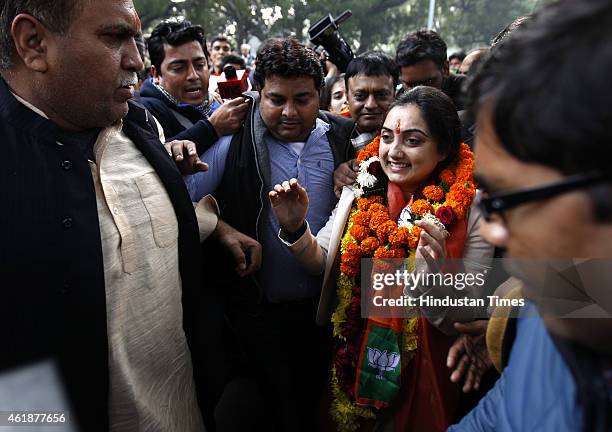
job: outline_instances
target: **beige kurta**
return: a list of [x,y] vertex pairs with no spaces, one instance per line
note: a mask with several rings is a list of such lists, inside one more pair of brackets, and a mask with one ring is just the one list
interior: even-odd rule
[[94,147],[96,162],[90,162],[96,190],[103,252],[107,305],[107,325],[109,341],[109,365],[110,387],[109,406],[110,430],[123,431],[203,431],[204,427],[196,400],[190,355],[182,325],[181,284],[178,261],[178,225],[171,202],[159,178],[143,155],[123,133],[119,125],[102,131]]
[[[110,431],[144,431],[195,432],[205,430],[196,399],[190,352],[182,326],[181,283],[178,261],[178,223],[170,200],[159,178],[144,156],[124,133],[121,122],[101,131],[94,147],[95,161],[89,161],[95,187],[104,265],[109,356],[109,409]],[[202,240],[216,227],[218,209],[213,198],[208,195],[195,206]],[[45,113],[15,95],[25,105],[46,118]]]

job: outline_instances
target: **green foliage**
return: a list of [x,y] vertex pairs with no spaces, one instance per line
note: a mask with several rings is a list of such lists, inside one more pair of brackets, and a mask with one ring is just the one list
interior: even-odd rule
[[[330,8],[329,12],[336,16],[346,9],[350,9],[354,15],[346,23],[341,26],[340,32],[349,42],[356,54],[373,49],[382,49],[390,54],[394,54],[394,48],[401,35],[418,27],[425,19],[423,1],[413,0],[351,0]],[[315,18],[323,17],[326,11],[321,11]]]
[[460,47],[466,50],[479,46],[485,46],[490,44],[491,39],[517,17],[532,13],[544,4],[547,0],[437,0],[435,27],[448,44]]
[[[172,16],[185,16],[193,22],[202,25],[209,39],[218,34],[226,34],[237,44],[247,41],[251,35],[263,40],[268,37],[294,35],[302,40],[306,40],[308,27],[327,14],[337,15],[349,8],[354,15],[341,26],[340,32],[349,42],[357,54],[372,49],[382,49],[393,55],[397,43],[404,34],[426,26],[429,7],[429,0],[351,0],[331,3],[327,0],[224,0],[220,1],[204,0],[187,0],[177,3],[166,0],[133,0],[141,16],[145,33],[162,19]],[[467,50],[475,46],[488,44],[492,37],[516,17],[529,13],[550,0],[436,0],[435,27],[450,46],[458,46]]]
[[174,15],[173,10],[174,4],[167,0],[132,0],[141,19],[143,30],[147,33],[161,18],[165,18]]

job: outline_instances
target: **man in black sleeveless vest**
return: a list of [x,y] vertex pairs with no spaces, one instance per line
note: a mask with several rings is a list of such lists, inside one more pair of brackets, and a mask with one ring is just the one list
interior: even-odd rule
[[[223,137],[200,158],[211,166],[209,171],[191,176],[188,184],[193,201],[212,191],[218,201],[223,219],[238,230],[258,240],[263,246],[262,268],[253,278],[226,277],[233,272],[231,268],[217,274],[225,280],[216,280],[215,284],[225,290],[229,298],[228,314],[239,341],[239,347],[248,362],[247,373],[256,380],[264,405],[264,422],[269,430],[318,430],[319,406],[324,385],[328,378],[330,329],[316,327],[315,314],[322,282],[320,277],[308,275],[286,251],[278,236],[278,223],[270,209],[268,194],[273,185],[285,179],[295,177],[306,182],[312,197],[307,218],[311,228],[317,231],[325,224],[337,200],[333,191],[333,172],[337,165],[355,156],[349,139],[354,127],[352,120],[319,111],[318,103],[323,77],[320,63],[315,53],[293,39],[273,39],[264,43],[258,54],[255,76],[259,92],[250,95],[253,99],[252,108],[241,131],[230,137]],[[219,269],[233,261],[221,258],[215,249]]]

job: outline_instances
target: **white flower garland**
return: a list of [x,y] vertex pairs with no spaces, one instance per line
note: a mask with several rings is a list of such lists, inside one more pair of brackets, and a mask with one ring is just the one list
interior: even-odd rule
[[363,188],[366,187],[370,188],[374,186],[378,181],[376,177],[368,172],[368,169],[371,164],[375,162],[380,162],[380,159],[378,157],[374,156],[360,163],[359,168],[359,173],[357,177],[354,191],[356,198],[360,198],[363,194]]
[[[371,188],[379,181],[376,177],[368,172],[368,169],[371,164],[375,162],[380,162],[379,156],[374,156],[360,163],[359,167],[359,171],[354,188],[354,194],[357,199],[363,195],[363,188],[366,187]],[[404,227],[411,229],[414,225],[415,220],[409,206],[403,209],[397,222],[399,227]],[[442,222],[434,215],[428,212],[421,218],[424,220],[431,223],[435,226],[446,236],[448,236],[448,232]]]

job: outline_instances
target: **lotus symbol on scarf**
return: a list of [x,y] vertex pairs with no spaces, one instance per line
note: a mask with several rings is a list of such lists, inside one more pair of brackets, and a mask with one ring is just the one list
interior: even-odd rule
[[400,354],[396,352],[388,353],[386,350],[381,352],[381,351],[375,348],[367,347],[368,353],[368,366],[379,369],[379,374],[375,377],[378,379],[383,379],[383,373],[386,371],[392,371],[398,366],[400,359]]

